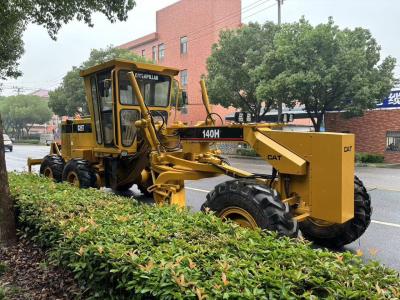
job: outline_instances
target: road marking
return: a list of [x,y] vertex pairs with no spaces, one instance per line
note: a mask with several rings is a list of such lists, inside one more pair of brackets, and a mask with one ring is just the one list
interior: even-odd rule
[[[372,223],[388,226],[393,227],[400,228],[400,224],[398,224],[386,222],[379,221],[375,220],[371,220]],[[210,191],[202,189],[192,188],[190,187],[186,187],[186,189],[200,192],[205,193],[209,193]]]
[[386,222],[379,221],[375,220],[371,220],[372,223],[383,225],[394,227],[400,228],[400,224],[398,224]]
[[388,188],[376,186],[371,187],[367,186],[366,188],[368,192],[371,191],[377,190],[382,191],[383,191],[400,192],[400,189]]
[[200,192],[204,193],[208,193],[211,191],[200,189],[188,187],[186,187],[186,189]]

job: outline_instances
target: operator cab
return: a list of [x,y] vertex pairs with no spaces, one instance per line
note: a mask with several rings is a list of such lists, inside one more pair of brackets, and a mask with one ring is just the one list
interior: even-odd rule
[[115,148],[128,153],[136,152],[137,148],[136,141],[136,136],[137,130],[135,126],[135,121],[141,119],[140,108],[127,73],[133,71],[139,86],[146,105],[155,119],[160,121],[166,123],[170,114],[171,106],[181,106],[183,101],[178,101],[180,92],[179,85],[174,77],[179,74],[179,70],[172,68],[149,64],[140,63],[124,60],[116,59],[96,66],[80,72],[80,76],[84,77],[88,107],[91,115],[92,129],[94,132],[95,143],[100,148]]

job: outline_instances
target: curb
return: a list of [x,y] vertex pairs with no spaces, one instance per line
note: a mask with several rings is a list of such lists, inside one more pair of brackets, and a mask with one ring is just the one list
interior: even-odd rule
[[391,164],[376,164],[370,163],[372,164],[364,163],[356,163],[355,166],[358,167],[362,167],[379,168],[385,168],[396,169],[400,169],[400,165],[399,163]]

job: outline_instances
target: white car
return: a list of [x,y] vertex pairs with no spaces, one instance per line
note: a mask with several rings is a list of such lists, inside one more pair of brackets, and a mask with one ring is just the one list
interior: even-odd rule
[[13,146],[12,141],[9,137],[8,135],[4,134],[3,133],[3,137],[5,149],[8,149],[11,153],[13,150]]

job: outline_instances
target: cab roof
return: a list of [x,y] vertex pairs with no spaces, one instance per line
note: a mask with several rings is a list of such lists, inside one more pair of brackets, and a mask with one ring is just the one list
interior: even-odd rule
[[80,70],[80,77],[84,77],[102,70],[117,67],[132,69],[146,70],[165,74],[175,76],[179,74],[179,69],[163,66],[153,64],[143,63],[122,59],[114,59],[109,61],[108,61],[89,68],[85,70]]

